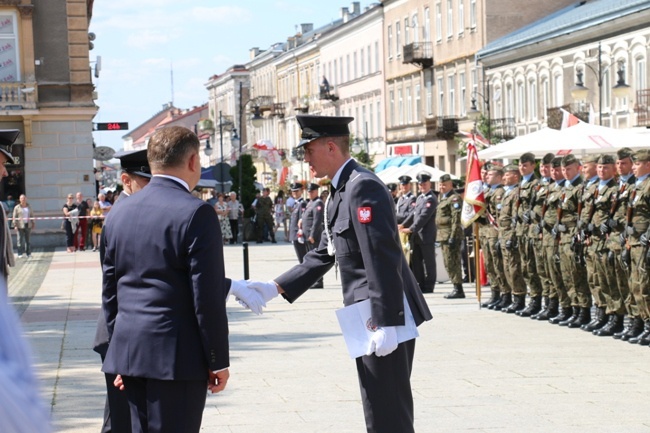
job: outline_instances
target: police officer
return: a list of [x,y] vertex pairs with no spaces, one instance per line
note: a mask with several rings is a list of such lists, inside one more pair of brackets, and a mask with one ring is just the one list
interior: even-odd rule
[[[407,217],[412,213],[415,208],[416,197],[411,190],[411,185],[412,177],[405,175],[398,177],[399,183],[399,197],[396,206],[396,218],[398,225],[402,224]],[[400,231],[399,234],[400,240],[404,254],[408,263],[410,261],[411,247],[409,241],[410,235]]]
[[[320,243],[323,229],[323,224],[324,204],[319,195],[319,184],[310,183],[307,189],[310,201],[307,204],[302,215],[301,222],[304,240],[304,244],[307,252],[317,248]],[[311,286],[313,288],[323,288],[323,279],[321,278],[318,282]]]
[[426,172],[420,172],[416,178],[419,185],[420,193],[415,202],[414,210],[399,227],[401,232],[410,234],[410,243],[412,251],[411,262],[411,268],[423,293],[433,293],[436,280],[436,268],[435,245],[436,233],[435,216],[437,204],[437,199],[431,188],[431,175]]
[[520,172],[518,166],[511,164],[504,167],[504,195],[498,217],[499,239],[505,273],[511,292],[506,292],[498,306],[501,311],[510,314],[525,309],[526,286],[521,271],[521,261],[516,230],[517,203],[519,199],[519,190]]
[[387,186],[388,189],[396,205],[397,205],[398,199],[398,188],[396,183],[388,183]]
[[306,203],[302,196],[303,185],[297,182],[290,185],[291,194],[295,201],[290,215],[289,234],[289,241],[293,243],[294,249],[300,264],[302,262],[304,257],[307,252],[302,231],[299,226],[299,222],[302,216],[302,214],[306,206]]
[[456,299],[465,298],[462,282],[461,245],[464,237],[464,233],[461,224],[462,197],[453,190],[453,184],[450,175],[446,174],[440,177],[439,184],[440,199],[438,205],[435,216],[435,222],[437,230],[436,240],[441,246],[445,267],[453,285],[453,291],[444,297],[448,299]]

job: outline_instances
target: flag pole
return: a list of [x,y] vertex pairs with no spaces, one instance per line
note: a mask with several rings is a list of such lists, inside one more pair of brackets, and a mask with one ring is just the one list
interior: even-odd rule
[[479,231],[479,227],[478,222],[473,222],[474,244],[474,248],[475,270],[475,274],[476,294],[478,301],[479,309],[481,309],[481,290],[480,267],[480,248]]

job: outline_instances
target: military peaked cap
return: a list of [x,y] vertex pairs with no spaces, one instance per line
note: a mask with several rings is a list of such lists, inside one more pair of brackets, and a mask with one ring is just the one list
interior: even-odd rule
[[395,183],[388,183],[387,186],[388,190],[392,192],[395,192],[397,189],[397,184]]
[[398,178],[400,184],[405,185],[407,185],[411,183],[412,182],[412,178],[411,177],[406,175],[403,175]]
[[310,191],[315,191],[319,190],[320,186],[319,185],[314,183],[310,183],[308,186],[307,190]]
[[440,180],[438,181],[443,182],[452,181],[452,179],[450,175],[448,174],[443,174],[440,178]]
[[151,178],[151,172],[147,158],[147,149],[142,149],[140,150],[117,152],[114,157],[120,159],[122,170],[126,172],[148,178]]
[[420,172],[416,177],[418,182],[423,183],[421,182],[426,182],[431,180],[431,174],[427,172]]
[[15,162],[14,158],[12,154],[12,146],[20,134],[20,130],[16,129],[10,129],[8,130],[0,130],[0,152],[5,155],[9,163],[14,164]]
[[293,182],[290,186],[291,191],[298,191],[303,189],[303,187],[302,183],[296,182],[294,184]]
[[648,149],[639,149],[634,155],[634,161],[645,162],[649,162],[650,160],[650,150]]
[[348,124],[355,119],[351,117],[319,116],[309,115],[297,115],[296,118],[302,130],[301,138],[303,139],[297,147],[301,147],[314,140],[322,137],[349,136]]

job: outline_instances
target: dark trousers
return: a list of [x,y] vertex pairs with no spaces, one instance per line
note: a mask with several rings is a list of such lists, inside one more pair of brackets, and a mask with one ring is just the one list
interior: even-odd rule
[[239,220],[237,219],[229,219],[229,221],[231,229],[232,237],[230,241],[230,244],[235,244],[238,242],[239,226]]
[[302,263],[305,255],[306,255],[307,251],[307,247],[306,247],[305,243],[301,243],[294,239],[293,243],[294,249],[296,253],[299,263]]
[[184,381],[162,380],[122,376],[130,408],[133,433],[199,433],[207,394],[207,380],[191,381]]
[[367,430],[368,433],[414,433],[413,421],[414,421],[413,401],[410,382],[415,346],[415,339],[401,343],[395,351],[386,357],[378,357],[374,355],[358,357],[356,363]]
[[88,220],[85,218],[80,218],[76,231],[74,235],[74,246],[79,250],[85,250],[86,244],[86,237],[88,230]]
[[105,373],[105,377],[107,390],[107,395],[104,413],[104,422],[102,426],[101,433],[114,433],[131,432],[131,420],[130,411],[126,391],[121,391],[113,385],[116,376],[115,374]]
[[74,234],[72,230],[72,226],[70,221],[65,219],[64,223],[64,227],[66,235],[66,243],[67,247],[74,247]]
[[436,268],[435,245],[436,244],[430,243],[425,244],[417,242],[413,242],[413,235],[411,238],[412,251],[411,258],[411,268],[420,287],[423,292],[432,292],[435,287],[436,277],[437,273]]
[[272,215],[270,214],[262,215],[264,214],[257,214],[257,239],[259,243],[265,240],[265,236],[264,229],[268,230],[268,234],[270,235],[272,241],[275,242],[274,224]]

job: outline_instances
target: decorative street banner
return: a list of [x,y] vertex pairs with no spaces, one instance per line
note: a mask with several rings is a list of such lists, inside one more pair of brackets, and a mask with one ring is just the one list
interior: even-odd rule
[[16,35],[13,15],[0,15],[0,82],[15,82],[19,80],[18,73],[18,67],[16,45]]

